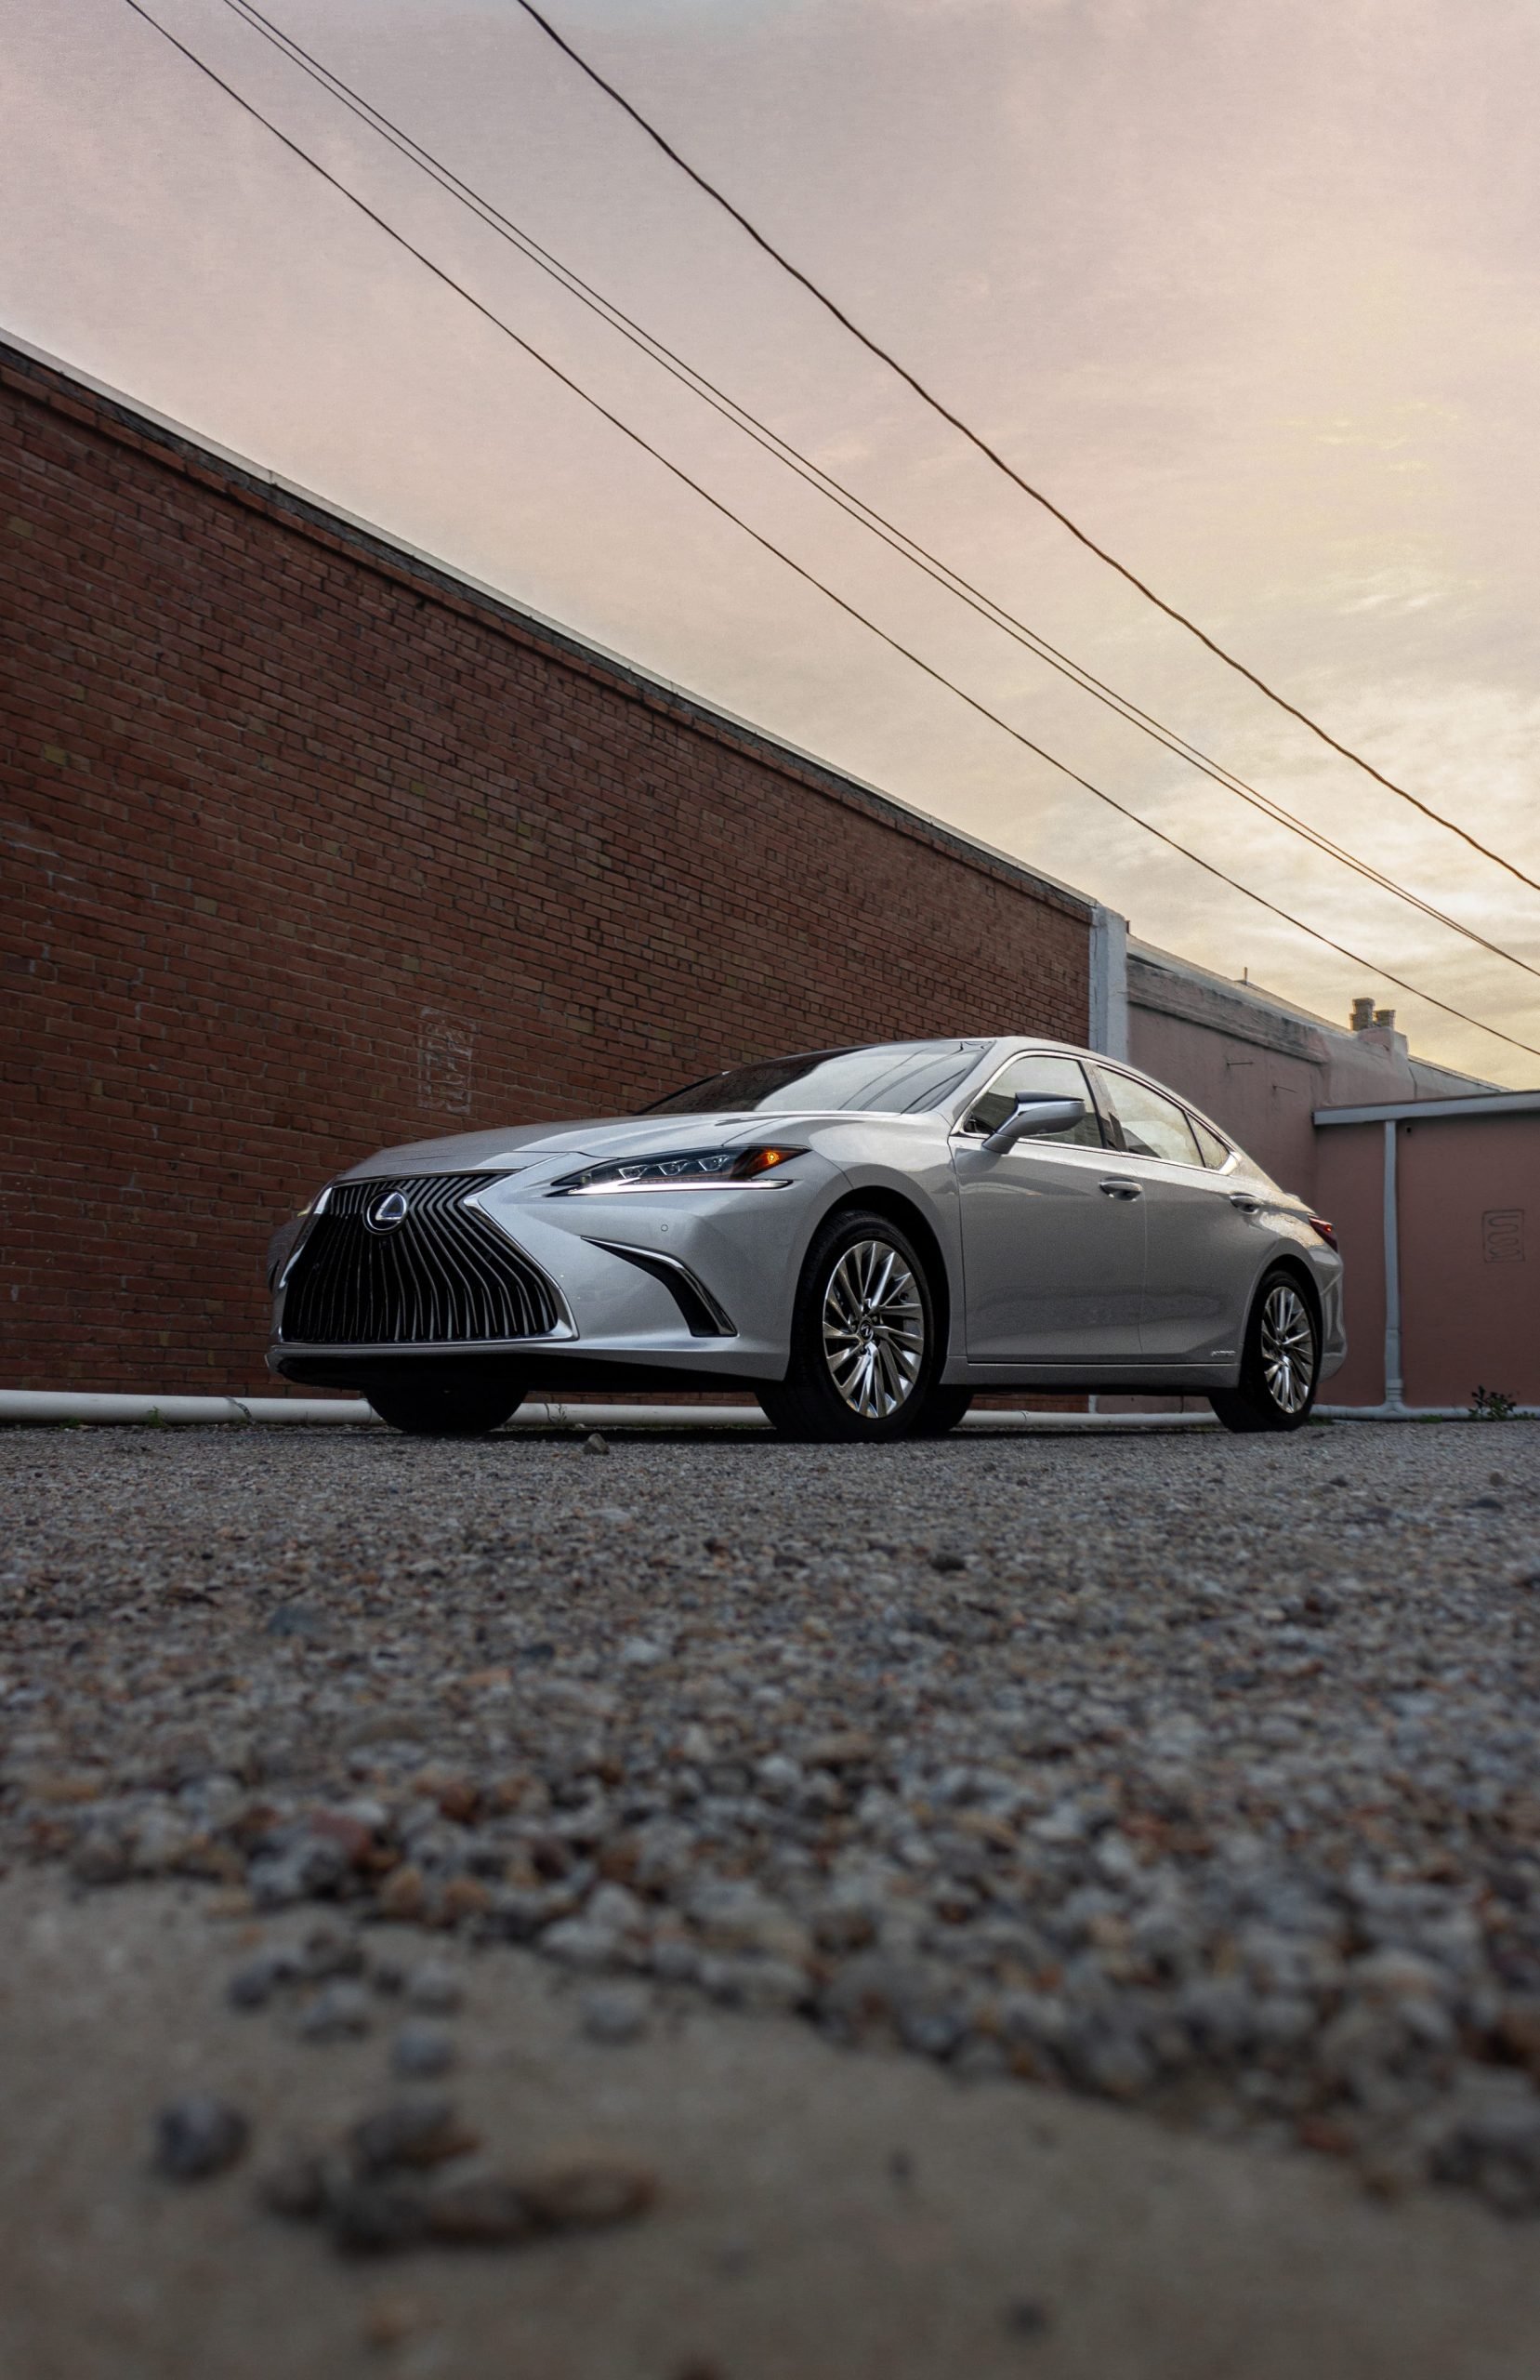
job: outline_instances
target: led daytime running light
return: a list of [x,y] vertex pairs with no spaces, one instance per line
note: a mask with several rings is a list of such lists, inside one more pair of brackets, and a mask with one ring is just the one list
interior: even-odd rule
[[806,1151],[802,1148],[776,1145],[749,1148],[714,1148],[620,1160],[596,1165],[559,1179],[550,1185],[554,1195],[591,1195],[732,1187],[759,1179]]

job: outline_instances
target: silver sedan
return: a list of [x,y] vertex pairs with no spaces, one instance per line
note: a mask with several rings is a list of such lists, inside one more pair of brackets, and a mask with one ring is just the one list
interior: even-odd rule
[[1292,1430],[1307,1419],[1320,1382],[1344,1360],[1340,1263],[1330,1226],[1270,1180],[1203,1114],[1128,1066],[1062,1044],[1009,1037],[890,1043],[757,1061],[695,1082],[635,1116],[471,1133],[381,1151],[327,1184],[272,1242],[272,1369],[291,1381],[362,1390],[386,1420],[407,1431],[473,1435],[497,1426],[528,1393],[750,1389],[778,1429],[793,1436],[880,1441],[947,1431],[982,1391],[1201,1393],[1232,1430]]

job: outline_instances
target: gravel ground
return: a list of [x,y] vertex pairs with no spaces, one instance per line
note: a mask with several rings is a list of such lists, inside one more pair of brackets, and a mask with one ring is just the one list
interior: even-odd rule
[[[900,1449],[819,1449],[763,1441],[502,1437],[460,1447],[362,1432],[11,1431],[0,1436],[0,1861],[59,1865],[111,1930],[117,1891],[139,1879],[191,1878],[248,1943],[210,1953],[208,1993],[321,2044],[384,2034],[400,2077],[419,2083],[456,2058],[456,1987],[434,1951],[527,1944],[567,1977],[596,2043],[643,2034],[660,2008],[709,2000],[771,2017],[794,2011],[835,2043],[898,2046],[965,2077],[1010,2078],[1138,2105],[1178,2126],[1341,2157],[1384,2195],[1436,2179],[1516,2215],[1540,2212],[1540,1433],[1514,1423],[1321,1427],[1280,1442],[1144,1432],[1107,1437],[978,1437]],[[408,1926],[421,1958],[382,1950]],[[335,2190],[321,2217],[348,2231]]]

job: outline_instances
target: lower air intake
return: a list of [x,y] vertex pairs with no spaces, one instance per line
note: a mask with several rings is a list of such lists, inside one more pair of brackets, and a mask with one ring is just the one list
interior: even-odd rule
[[507,1177],[477,1172],[347,1182],[335,1186],[306,1236],[289,1276],[281,1329],[284,1342],[307,1344],[391,1345],[518,1340],[547,1335],[557,1328],[559,1313],[549,1282],[467,1197]]

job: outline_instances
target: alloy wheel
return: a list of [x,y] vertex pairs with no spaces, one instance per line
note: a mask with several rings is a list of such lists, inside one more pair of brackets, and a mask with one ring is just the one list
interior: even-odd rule
[[843,1253],[830,1276],[823,1302],[821,1333],[828,1372],[839,1396],[849,1409],[865,1420],[886,1420],[906,1402],[919,1378],[925,1356],[925,1316],[919,1286],[907,1262],[893,1245],[875,1238],[859,1241]]
[[1307,1307],[1297,1289],[1282,1282],[1270,1290],[1263,1306],[1260,1328],[1261,1368],[1269,1395],[1280,1410],[1290,1415],[1301,1411],[1310,1397],[1314,1380],[1316,1361],[1315,1336]]

